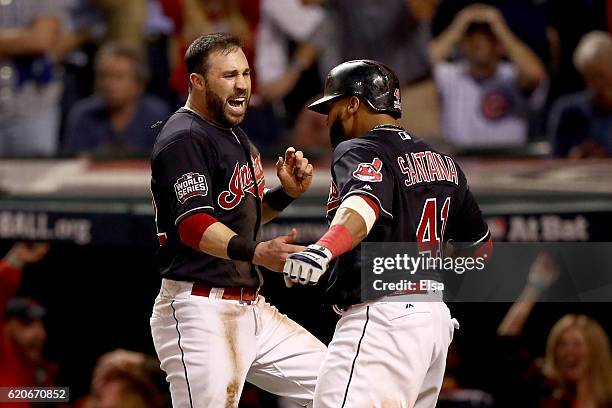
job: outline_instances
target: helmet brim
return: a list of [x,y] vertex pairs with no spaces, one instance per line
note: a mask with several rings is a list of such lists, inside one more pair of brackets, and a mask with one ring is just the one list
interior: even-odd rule
[[318,113],[326,115],[329,114],[331,102],[341,97],[343,95],[328,95],[320,98],[309,105],[308,104],[308,109]]

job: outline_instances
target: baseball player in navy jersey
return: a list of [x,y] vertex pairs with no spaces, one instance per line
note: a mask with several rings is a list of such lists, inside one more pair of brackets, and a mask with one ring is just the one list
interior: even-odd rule
[[452,240],[463,243],[462,251],[468,250],[480,257],[491,249],[490,233],[459,166],[451,157],[437,151],[399,127],[397,120],[401,115],[399,84],[395,75],[388,67],[374,61],[359,60],[344,63],[334,68],[328,76],[323,97],[310,105],[310,109],[326,115],[333,149],[332,177],[327,213],[330,229],[319,241],[301,252],[289,255],[284,268],[285,275],[292,283],[315,284],[333,259],[335,263],[330,274],[326,293],[330,302],[339,306],[342,313],[319,374],[314,403],[314,408],[405,407],[434,407],[442,384],[447,352],[456,324],[442,298],[442,293],[436,290],[389,293],[375,300],[363,301],[361,297],[361,242],[416,242],[419,252],[431,252],[440,248],[440,244]]
[[154,345],[169,382],[173,407],[237,407],[245,380],[268,391],[288,398],[303,406],[311,406],[318,372],[326,347],[307,331],[269,305],[258,292],[263,280],[255,265],[261,265],[280,272],[288,254],[305,249],[292,244],[296,232],[264,242],[259,241],[260,226],[274,217],[310,186],[313,169],[301,152],[290,148],[283,158],[278,158],[276,169],[282,187],[267,191],[259,153],[238,125],[244,119],[250,96],[250,69],[239,42],[229,34],[216,33],[202,37],[192,43],[186,53],[186,65],[189,73],[190,91],[186,105],[169,118],[159,133],[153,150],[151,187],[160,244],[155,263],[163,279],[152,313],[151,326]]

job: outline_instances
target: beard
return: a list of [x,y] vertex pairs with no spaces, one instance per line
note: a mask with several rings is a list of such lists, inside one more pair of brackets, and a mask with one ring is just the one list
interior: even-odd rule
[[[206,93],[205,100],[206,105],[212,116],[212,121],[222,126],[227,127],[231,127],[239,125],[244,119],[245,114],[238,118],[232,117],[226,114],[224,109],[225,105],[225,101],[217,94],[208,89]],[[247,99],[245,103],[248,105],[249,100]]]
[[342,142],[346,140],[344,127],[343,127],[342,123],[339,118],[336,118],[331,127],[329,132],[332,149],[334,149]]

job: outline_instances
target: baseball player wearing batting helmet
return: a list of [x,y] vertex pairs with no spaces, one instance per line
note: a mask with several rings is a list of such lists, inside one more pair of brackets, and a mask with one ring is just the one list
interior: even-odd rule
[[245,380],[270,392],[287,397],[304,406],[312,404],[317,374],[326,349],[313,335],[268,304],[258,292],[263,279],[254,264],[280,271],[288,254],[305,248],[291,244],[297,232],[263,242],[259,241],[260,226],[274,217],[310,186],[313,169],[301,152],[290,148],[275,166],[282,187],[267,191],[259,152],[239,127],[247,110],[251,89],[249,65],[237,39],[228,34],[218,33],[197,38],[186,51],[186,64],[189,72],[190,92],[186,105],[170,117],[159,133],[153,150],[151,187],[160,244],[155,263],[163,279],[150,321],[155,348],[169,382],[173,407],[237,407]]
[[432,253],[440,249],[440,244],[450,239],[463,243],[471,243],[469,250],[482,257],[491,247],[490,234],[460,168],[451,157],[438,152],[400,127],[397,120],[402,114],[398,80],[389,68],[375,61],[358,60],[344,63],[331,70],[326,82],[324,96],[310,105],[310,109],[327,115],[327,124],[334,149],[327,217],[330,227],[320,240],[303,251],[288,256],[284,270],[287,279],[300,284],[316,284],[332,260],[336,261],[329,277],[326,293],[329,299],[343,310],[321,369],[315,393],[314,408],[399,406],[423,408],[435,406],[442,382],[447,352],[456,325],[438,290],[389,293],[373,301],[361,301],[361,242],[415,242],[419,252]]

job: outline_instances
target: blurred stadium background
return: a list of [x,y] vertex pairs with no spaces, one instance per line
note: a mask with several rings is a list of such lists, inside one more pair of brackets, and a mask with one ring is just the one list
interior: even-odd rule
[[[329,186],[329,148],[324,119],[303,109],[320,92],[328,69],[345,59],[370,58],[383,61],[396,70],[402,82],[403,123],[410,133],[459,158],[497,242],[612,242],[612,0],[492,0],[475,7],[467,0],[129,0],[4,0],[0,2],[0,254],[6,254],[0,266],[0,302],[17,296],[28,300],[1,306],[0,385],[54,385],[70,387],[72,407],[135,407],[168,406],[163,375],[156,371],[148,318],[161,281],[152,266],[157,243],[150,200],[148,155],[157,129],[153,126],[183,104],[187,88],[182,53],[193,38],[212,31],[229,31],[241,37],[254,72],[253,95],[244,128],[262,151],[268,184],[275,185],[274,158],[290,144],[305,150],[315,163],[314,185],[309,192],[262,232],[270,238],[296,226],[301,243],[316,240],[326,228],[324,214]],[[538,295],[524,298],[522,303],[449,303],[449,307],[461,324],[448,361],[448,372],[439,407],[612,407],[612,372],[609,337],[612,327],[608,302],[575,302],[533,303],[547,288],[554,267],[541,262],[532,264],[527,285],[537,283]],[[319,288],[285,289],[279,274],[267,273],[263,293],[272,303],[328,343],[337,317],[324,303]],[[553,357],[571,361],[554,373],[543,368],[547,339],[557,351],[553,328],[578,331],[578,352]],[[287,403],[247,386],[240,407],[283,407]],[[41,350],[30,367],[35,383],[14,384],[14,370],[25,350]],[[121,384],[112,401],[102,401],[112,380]],[[587,315],[571,321],[567,314]],[[588,392],[579,391],[586,380]],[[20,346],[6,345],[24,339]]]

